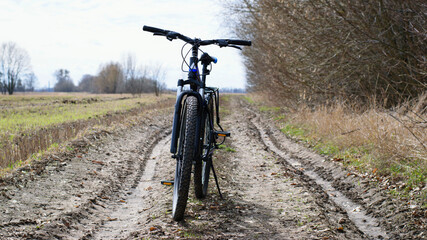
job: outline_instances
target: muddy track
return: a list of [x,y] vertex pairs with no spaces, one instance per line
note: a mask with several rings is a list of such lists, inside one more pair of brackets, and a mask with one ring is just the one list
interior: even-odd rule
[[29,167],[22,169],[11,178],[3,180],[0,187],[1,194],[0,199],[0,239],[76,239],[91,236],[96,229],[106,221],[113,220],[108,216],[104,216],[112,206],[122,203],[131,189],[138,185],[149,155],[156,144],[170,132],[170,113],[158,113],[154,111],[155,115],[144,120],[142,126],[111,134],[106,133],[101,136],[93,136],[99,139],[83,143],[76,141],[73,152],[50,157]]
[[160,180],[173,180],[175,164],[169,153],[170,139],[171,113],[155,112],[139,126],[116,133],[103,135],[96,140],[76,144],[74,152],[51,158],[36,168],[25,168],[14,178],[0,182],[0,239],[388,239],[423,238],[422,232],[396,230],[389,227],[398,220],[385,216],[379,209],[389,202],[377,191],[367,185],[358,186],[359,179],[302,146],[288,139],[266,118],[237,97],[232,97],[226,107],[233,110],[231,114],[224,117],[222,125],[233,134],[226,142],[226,147],[215,152],[214,164],[225,199],[220,199],[212,178],[209,195],[203,200],[196,199],[191,188],[184,222],[175,222],[171,219],[172,199],[172,187],[160,185]]
[[288,141],[288,148],[284,149],[279,149],[280,143],[272,134],[271,129],[267,126],[263,125],[259,115],[251,109],[246,109],[254,115],[250,118],[250,122],[259,134],[258,138],[262,141],[267,148],[277,156],[286,167],[291,169],[299,175],[301,180],[307,188],[311,189],[313,194],[317,194],[316,203],[322,207],[324,214],[330,225],[335,226],[336,229],[344,232],[344,228],[348,231],[358,232],[366,238],[377,239],[385,239],[389,238],[386,232],[380,227],[377,219],[368,215],[361,205],[348,198],[339,190],[333,187],[331,182],[328,178],[318,174],[319,168],[315,169],[315,165],[311,162],[301,161],[302,159],[295,156],[291,156],[288,151],[290,145],[294,145]]
[[[241,101],[241,105],[254,115],[250,121],[257,129],[264,144],[282,160],[284,164],[298,171],[308,187],[322,194],[322,198],[317,199],[318,205],[335,205],[350,221],[351,225],[363,234],[364,238],[375,239],[426,239],[425,233],[427,220],[427,212],[412,209],[405,199],[396,199],[386,193],[385,185],[373,178],[367,177],[356,172],[349,171],[336,162],[317,154],[298,143],[284,136],[272,121],[268,121],[266,117],[254,110],[246,103]],[[333,226],[336,221],[336,217],[329,215],[328,219]],[[342,218],[339,222],[344,222]]]

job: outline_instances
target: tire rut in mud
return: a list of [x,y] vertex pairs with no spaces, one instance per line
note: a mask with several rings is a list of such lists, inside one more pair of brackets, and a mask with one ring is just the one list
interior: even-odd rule
[[[133,233],[128,239],[136,238],[169,239],[181,238],[186,239],[335,239],[361,239],[365,237],[346,216],[339,207],[326,201],[318,201],[328,196],[317,186],[306,182],[300,171],[283,164],[281,158],[265,146],[258,131],[250,121],[251,113],[244,111],[236,111],[240,106],[233,100],[232,106],[235,111],[223,120],[223,126],[232,133],[232,138],[227,140],[226,147],[215,152],[214,165],[218,175],[224,199],[219,198],[213,179],[210,184],[209,195],[203,200],[196,200],[191,188],[184,222],[172,222],[170,213],[172,196],[172,192],[165,189],[164,193],[154,192],[152,198],[167,198],[152,206],[150,213],[145,222],[141,221],[140,230]],[[173,170],[174,162],[166,158],[159,162],[156,175],[167,176],[173,176]],[[170,171],[165,168],[169,164]]]
[[[344,215],[347,215],[351,225],[363,233],[364,238],[375,239],[422,239],[424,236],[425,228],[423,214],[411,209],[404,199],[400,200],[386,194],[384,187],[375,180],[361,175],[361,174],[344,169],[341,165],[315,153],[301,144],[287,138],[267,116],[251,109],[248,103],[240,101],[240,107],[245,108],[254,115],[250,122],[258,131],[260,137],[264,143],[271,151],[276,153],[282,159],[284,164],[299,171],[308,188],[317,188],[319,193],[323,192],[324,197],[316,199],[321,204],[334,205],[340,209]],[[328,218],[333,226],[337,219],[332,213]],[[327,206],[323,209],[329,209]]]
[[[337,230],[344,232],[344,229],[359,233],[363,238],[378,239],[388,238],[387,234],[379,225],[379,221],[373,217],[368,215],[362,206],[346,197],[343,193],[333,187],[333,183],[320,175],[314,170],[313,166],[300,160],[294,156],[289,155],[286,151],[278,148],[277,140],[272,137],[269,130],[262,126],[260,118],[254,111],[247,109],[255,115],[250,120],[250,124],[258,131],[259,137],[266,147],[281,159],[283,164],[297,172],[301,180],[305,182],[306,187],[316,192],[319,196],[316,200],[317,204],[323,209],[327,219],[331,225],[334,225]],[[355,236],[350,237],[354,238]]]
[[156,159],[160,154],[171,136],[169,135],[161,134],[162,138],[158,138],[157,141],[154,141],[150,148],[151,150],[146,153],[144,159],[144,166],[143,170],[135,179],[135,183],[126,194],[128,196],[123,196],[119,203],[111,204],[106,207],[102,212],[102,215],[105,216],[108,221],[104,221],[102,225],[98,226],[92,233],[88,234],[85,238],[96,239],[121,239],[129,236],[133,232],[139,229],[139,221],[142,212],[148,210],[146,200],[158,183],[153,181],[153,177],[155,173],[157,163]]

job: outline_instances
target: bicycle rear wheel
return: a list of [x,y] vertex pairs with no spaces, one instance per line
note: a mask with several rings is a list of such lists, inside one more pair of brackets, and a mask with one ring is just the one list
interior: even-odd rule
[[183,219],[188,197],[191,175],[192,164],[194,159],[195,153],[194,145],[196,138],[196,127],[197,123],[198,103],[197,98],[193,96],[189,96],[185,100],[181,117],[181,123],[178,146],[178,155],[175,174],[173,200],[173,209],[172,214],[174,220],[179,221]]
[[[198,157],[201,159],[196,159],[196,162],[194,170],[194,183],[195,193],[196,197],[200,199],[206,197],[209,181],[209,177],[212,160],[211,156],[207,156],[212,146],[212,135],[211,126],[210,122],[213,121],[213,103],[212,99],[208,99],[208,105],[209,109],[205,116],[205,120],[202,125],[202,129],[201,134],[199,152]],[[206,156],[207,158],[202,161],[201,156]]]

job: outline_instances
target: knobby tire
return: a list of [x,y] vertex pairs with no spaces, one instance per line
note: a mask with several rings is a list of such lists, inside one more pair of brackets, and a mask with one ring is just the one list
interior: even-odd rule
[[174,221],[179,221],[183,219],[188,197],[191,175],[192,164],[195,156],[195,150],[194,145],[196,138],[196,133],[198,114],[198,102],[196,97],[192,96],[188,96],[185,101],[181,118],[181,123],[178,146],[178,156],[175,174],[173,200],[173,209],[172,213]]
[[194,170],[194,188],[196,197],[200,199],[206,197],[208,188],[210,169],[212,163],[212,159],[209,155],[207,160],[202,162],[201,156],[206,154],[207,150],[208,152],[212,145],[212,139],[211,127],[210,122],[213,121],[213,102],[211,98],[208,98],[208,105],[209,109],[206,113],[204,120],[202,124],[202,128],[199,147],[197,157],[196,162]]

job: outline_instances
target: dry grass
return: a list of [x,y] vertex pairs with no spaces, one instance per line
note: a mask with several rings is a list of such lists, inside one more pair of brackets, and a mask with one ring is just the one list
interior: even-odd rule
[[292,110],[285,109],[286,114],[279,115],[278,107],[261,107],[260,109],[265,111],[274,112],[282,131],[291,136],[307,142],[315,148],[320,153],[329,155],[333,158],[340,159],[345,165],[361,172],[386,176],[396,182],[402,181],[407,191],[417,187],[421,189],[426,186],[427,172],[427,93],[416,101],[408,102],[392,110],[387,110],[374,106],[364,110],[356,107],[342,104],[337,104],[330,106],[321,106],[314,109],[306,106],[302,106]]
[[342,149],[357,146],[363,146],[371,148],[375,148],[375,152],[379,155],[395,162],[404,159],[418,159],[427,160],[426,150],[422,143],[427,142],[427,135],[423,126],[412,121],[416,116],[412,114],[406,114],[402,115],[395,112],[385,112],[374,108],[360,114],[350,113],[342,105],[337,105],[333,107],[323,107],[315,111],[304,109],[298,112],[294,116],[292,122],[299,124],[307,125],[311,128],[316,130],[316,134],[322,139],[327,139]]
[[144,95],[140,98],[130,98],[130,96],[118,95],[59,94],[33,94],[35,95],[15,96],[4,96],[0,97],[0,138],[0,168],[8,167],[13,168],[14,165],[19,164],[27,159],[34,154],[40,152],[74,138],[91,129],[108,126],[118,122],[122,122],[130,117],[138,115],[151,109],[158,109],[173,106],[173,99],[170,95],[157,98],[151,95]]

